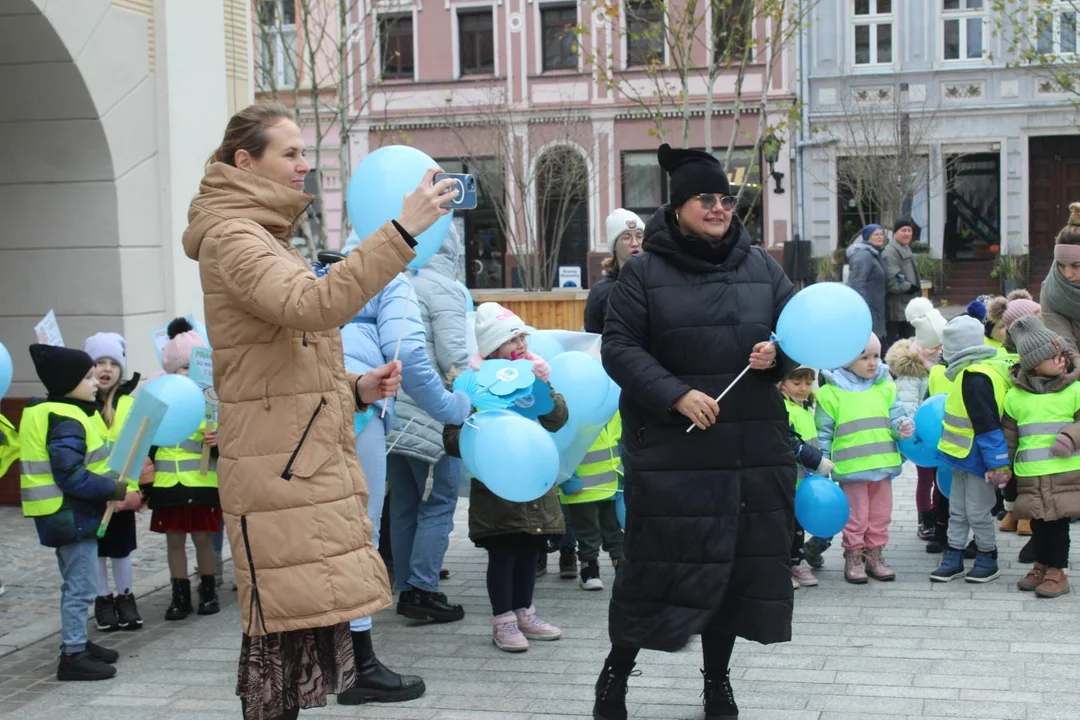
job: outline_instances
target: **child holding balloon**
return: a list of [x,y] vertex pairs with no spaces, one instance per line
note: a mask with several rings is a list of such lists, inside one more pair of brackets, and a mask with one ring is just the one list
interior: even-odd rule
[[[779,386],[788,413],[793,449],[798,460],[797,475],[799,483],[809,472],[825,476],[832,472],[834,464],[820,451],[814,417],[814,395],[812,387],[817,375],[814,370],[805,366],[800,366],[786,376]],[[792,581],[793,589],[817,586],[818,582],[805,559],[805,531],[796,518],[791,553]]]
[[[98,629],[104,632],[120,630],[139,630],[143,624],[133,593],[133,566],[131,554],[137,547],[136,512],[141,506],[140,502],[129,509],[117,508],[98,544],[98,595],[95,601],[95,616]],[[97,395],[99,413],[92,419],[108,450],[117,441],[124,423],[133,406],[132,394],[141,380],[137,372],[128,380],[122,380],[126,370],[126,341],[121,335],[111,332],[103,332],[90,336],[84,343],[84,349],[96,363],[96,373],[99,384]],[[108,578],[108,566],[111,562],[115,594],[111,593]],[[139,493],[139,485],[128,480],[129,494]]]
[[[487,589],[492,606],[493,645],[506,652],[523,652],[529,649],[529,640],[548,641],[561,638],[561,630],[537,616],[533,602],[533,593],[539,554],[546,551],[547,538],[564,535],[565,523],[556,490],[553,486],[541,497],[531,502],[514,502],[505,500],[475,478],[471,482],[469,516],[469,537],[476,545],[488,550]],[[469,363],[477,368],[484,359],[529,359],[532,363],[536,377],[546,382],[550,375],[550,368],[542,358],[528,351],[527,335],[533,331],[517,315],[497,303],[482,303],[477,310],[475,329],[478,353]],[[568,422],[568,410],[564,399],[552,389],[553,410],[537,420],[548,432],[556,432]],[[462,426],[446,425],[443,434],[445,449],[452,457],[461,457],[459,441]],[[486,452],[499,452],[499,448],[487,448]]]
[[[212,535],[222,529],[222,511],[220,505],[216,467],[216,430],[204,423],[190,438],[174,447],[154,447],[151,451],[155,471],[149,493],[149,504],[152,511],[151,530],[166,535],[168,563],[171,577],[172,600],[165,614],[166,621],[182,620],[194,611],[187,561],[186,540],[189,533],[196,548],[197,569],[200,577],[198,615],[207,615],[219,612],[215,573],[216,558]],[[167,329],[169,340],[163,349],[163,364],[166,373],[188,376],[190,369],[192,350],[206,346],[202,337],[184,317],[173,319]],[[202,467],[203,444],[212,449],[205,473]]]
[[879,581],[891,581],[896,577],[883,558],[892,512],[892,493],[891,480],[902,472],[902,460],[894,440],[910,437],[914,432],[914,422],[905,415],[887,366],[881,363],[881,344],[876,335],[872,334],[861,355],[845,367],[820,372],[826,383],[819,390],[815,420],[822,451],[836,464],[831,477],[842,486],[850,507],[848,522],[843,529],[845,579],[851,584],[866,584],[869,576]]

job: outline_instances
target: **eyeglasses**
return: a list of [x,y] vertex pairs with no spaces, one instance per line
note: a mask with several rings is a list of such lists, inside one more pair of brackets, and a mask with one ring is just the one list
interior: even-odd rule
[[704,193],[696,196],[703,209],[709,213],[718,203],[724,211],[731,212],[737,204],[737,199],[733,196],[728,196],[708,193]]
[[641,230],[636,232],[624,232],[619,239],[627,245],[643,244],[644,234]]

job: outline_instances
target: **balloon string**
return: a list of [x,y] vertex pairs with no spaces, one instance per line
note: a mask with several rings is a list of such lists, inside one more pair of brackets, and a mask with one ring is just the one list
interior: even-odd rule
[[403,436],[415,418],[409,420],[400,432],[398,436],[386,451],[386,455],[389,455],[393,449]]
[[[714,398],[714,402],[719,403],[721,399],[725,397],[733,388],[746,374],[752,368],[749,363],[734,379],[720,395]],[[773,344],[777,342],[776,334],[771,334],[769,344]],[[697,425],[693,423],[687,428],[686,433],[692,432],[697,426]]]
[[[410,303],[412,299],[413,289],[412,283],[409,283],[409,288],[404,306],[404,310],[393,356],[393,362],[398,360],[409,311]],[[388,398],[382,408],[380,418],[385,418],[388,405]]]

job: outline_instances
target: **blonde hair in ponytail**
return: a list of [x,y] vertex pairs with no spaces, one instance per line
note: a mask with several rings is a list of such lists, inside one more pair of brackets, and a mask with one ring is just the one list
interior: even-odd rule
[[1069,205],[1070,214],[1067,223],[1059,232],[1055,239],[1055,244],[1080,244],[1080,202],[1074,202]]

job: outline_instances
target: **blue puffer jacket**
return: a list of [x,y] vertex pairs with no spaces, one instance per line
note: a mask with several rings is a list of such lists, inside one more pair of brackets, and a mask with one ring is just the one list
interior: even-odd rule
[[[471,405],[468,395],[458,392],[449,392],[429,359],[426,348],[427,344],[419,304],[406,276],[400,274],[369,302],[352,321],[341,330],[346,369],[358,375],[392,360],[404,315],[406,324],[399,355],[402,365],[402,391],[406,393],[432,417],[442,423],[461,424],[467,418]],[[394,424],[393,399],[390,398],[385,427],[388,433]],[[376,403],[377,412],[381,412],[382,402]],[[408,314],[404,313],[408,302]]]
[[[84,427],[78,421],[59,415],[50,415],[47,439],[47,450],[55,483],[63,493],[63,503],[59,511],[51,515],[34,518],[41,545],[54,548],[94,537],[105,510],[106,501],[123,499],[127,488],[124,484],[88,471],[85,466],[87,445]],[[80,403],[62,398],[49,397],[49,402],[63,402],[86,410],[89,417],[96,409],[93,403]],[[34,399],[28,405],[37,405],[44,401]]]

